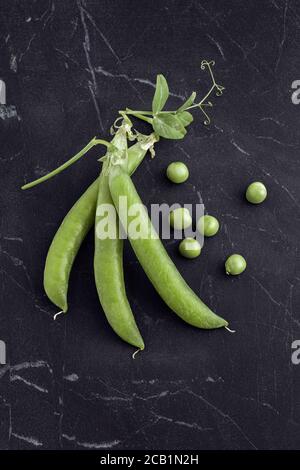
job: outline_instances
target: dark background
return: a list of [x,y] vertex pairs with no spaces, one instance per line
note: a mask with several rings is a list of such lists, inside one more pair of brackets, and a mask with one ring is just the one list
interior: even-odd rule
[[[7,365],[0,368],[0,448],[5,449],[278,449],[300,448],[300,367],[291,363],[291,342],[300,338],[299,243],[300,218],[299,165],[299,127],[300,107],[291,102],[291,83],[300,77],[299,41],[300,5],[296,0],[200,1],[169,0],[29,1],[0,1],[0,76],[7,84],[7,104],[16,106],[17,117],[0,118],[1,145],[0,154],[1,194],[0,285],[1,291],[0,338],[7,343]],[[183,323],[163,304],[141,270],[130,248],[126,247],[125,264],[128,295],[146,343],[146,350],[132,360],[133,349],[123,342],[109,329],[98,302],[93,277],[93,235],[89,234],[75,262],[70,281],[68,315],[52,321],[56,308],[46,299],[42,284],[44,261],[51,239],[67,211],[99,172],[99,150],[92,151],[85,159],[54,179],[25,193],[20,186],[58,166],[84,146],[95,135],[106,138],[119,109],[129,106],[137,109],[150,107],[157,72],[166,75],[173,95],[169,105],[176,106],[195,89],[201,97],[210,86],[208,74],[199,69],[202,58],[215,60],[216,78],[227,88],[224,96],[213,99],[212,124],[206,128],[199,112],[184,141],[160,141],[155,160],[146,159],[133,178],[145,203],[199,202],[201,196],[208,212],[217,216],[221,223],[220,234],[207,242],[200,257],[192,262],[177,256],[177,243],[167,242],[168,249],[186,280],[210,306],[230,321],[237,334],[220,331],[199,331]],[[174,160],[182,160],[190,167],[190,180],[182,186],[172,185],[163,177],[167,164]],[[254,180],[264,181],[270,194],[262,206],[249,205],[242,196],[247,185]],[[246,256],[248,269],[241,277],[227,278],[223,268],[225,258],[234,251]]]

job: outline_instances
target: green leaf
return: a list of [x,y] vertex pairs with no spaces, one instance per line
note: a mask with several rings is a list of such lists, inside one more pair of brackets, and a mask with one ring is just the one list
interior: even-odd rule
[[196,92],[193,92],[187,100],[183,103],[181,107],[180,106],[176,112],[177,113],[179,113],[183,111],[193,104],[196,97]]
[[188,126],[192,121],[193,123],[193,117],[191,113],[187,111],[185,111],[178,113],[176,116],[184,127]]
[[152,108],[153,114],[156,114],[160,112],[163,108],[169,96],[169,88],[167,82],[165,78],[162,74],[158,75],[157,74],[156,87],[156,88],[152,104]]
[[153,127],[156,134],[162,137],[169,139],[182,139],[186,133],[186,129],[185,129],[177,115],[173,115],[168,113],[163,114],[161,113],[153,117]]

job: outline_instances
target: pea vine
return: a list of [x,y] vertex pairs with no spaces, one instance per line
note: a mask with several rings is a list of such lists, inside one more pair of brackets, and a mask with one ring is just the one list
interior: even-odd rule
[[166,78],[161,74],[157,76],[156,87],[154,97],[152,103],[152,111],[138,111],[128,108],[124,111],[119,112],[122,117],[131,115],[147,122],[152,125],[154,130],[157,135],[168,139],[182,139],[186,134],[186,128],[193,120],[193,115],[188,111],[199,107],[205,117],[204,124],[207,125],[210,123],[210,118],[205,108],[214,106],[209,99],[211,95],[221,96],[225,88],[216,82],[212,69],[215,64],[214,61],[203,60],[201,63],[201,70],[208,69],[212,83],[210,89],[200,101],[196,103],[196,92],[193,92],[189,97],[177,110],[169,111],[163,111],[165,105],[169,97],[169,88]]
[[[196,102],[197,95],[194,91],[178,109],[165,111],[164,108],[170,95],[169,88],[166,78],[160,73],[157,77],[155,91],[152,103],[152,110],[143,111],[139,110],[134,110],[129,108],[119,111],[119,116],[116,120],[111,128],[111,134],[115,134],[115,130],[125,125],[128,138],[128,140],[145,140],[147,146],[147,136],[144,135],[133,129],[133,124],[130,117],[134,117],[142,120],[150,124],[153,128],[156,141],[161,137],[168,139],[183,139],[187,132],[187,128],[193,121],[193,116],[189,111],[195,109],[200,109],[204,116],[204,125],[210,124],[210,118],[206,109],[213,106],[210,97],[214,96],[221,96],[225,88],[216,82],[213,71],[214,61],[203,60],[201,63],[201,70],[208,70],[211,80],[211,84],[210,88],[204,97],[198,102]],[[94,137],[87,145],[68,161],[49,173],[33,181],[22,186],[22,189],[28,189],[41,183],[51,178],[67,168],[78,160],[87,153],[93,147],[100,144],[106,146],[108,152],[115,150],[111,143],[105,140]],[[154,155],[153,142],[149,147],[152,158]],[[105,157],[99,160],[104,161]]]

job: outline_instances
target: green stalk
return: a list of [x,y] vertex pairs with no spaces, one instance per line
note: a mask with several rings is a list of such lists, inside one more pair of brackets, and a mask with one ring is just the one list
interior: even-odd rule
[[96,145],[101,144],[107,146],[105,147],[109,147],[110,144],[104,140],[98,139],[95,136],[87,145],[74,156],[69,160],[51,172],[33,181],[22,186],[21,189],[24,190],[31,188],[49,179],[58,174],[70,166],[78,160],[87,153],[90,149]]
[[[144,115],[139,113],[140,112],[126,110],[126,114],[129,115],[131,115],[140,119],[147,122],[148,123],[152,125],[153,119],[151,118],[149,118]],[[145,115],[146,113],[151,115],[153,113],[143,112]]]

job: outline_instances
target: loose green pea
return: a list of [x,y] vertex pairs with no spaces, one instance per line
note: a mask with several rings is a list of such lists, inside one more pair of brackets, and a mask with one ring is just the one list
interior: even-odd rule
[[200,233],[205,236],[208,237],[214,236],[217,233],[219,229],[219,223],[217,219],[213,216],[207,215],[203,215],[199,220],[197,224],[197,227]]
[[230,256],[229,256],[225,263],[225,266],[226,274],[234,275],[238,275],[245,271],[247,265],[246,261],[244,257],[238,254],[234,254]]
[[172,211],[171,210],[170,217],[170,225],[175,229],[180,230],[185,229],[191,226],[192,224],[192,218],[188,209],[186,208],[179,208]]
[[188,237],[187,237],[180,242],[179,247],[179,251],[181,255],[187,258],[191,259],[195,258],[199,256],[201,252],[201,246],[199,242],[195,239]]
[[266,199],[267,195],[267,190],[264,184],[260,182],[252,182],[248,187],[246,191],[246,198],[250,203],[255,204],[259,204],[263,202]]
[[172,162],[167,168],[166,174],[169,180],[177,184],[185,182],[188,179],[189,175],[189,171],[187,166],[182,162],[177,161],[179,162]]

